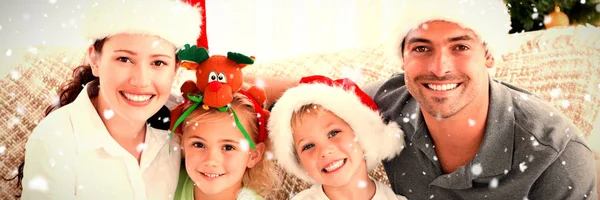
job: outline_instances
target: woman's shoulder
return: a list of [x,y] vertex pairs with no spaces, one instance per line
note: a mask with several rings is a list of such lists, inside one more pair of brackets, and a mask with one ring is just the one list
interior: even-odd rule
[[34,129],[29,137],[31,139],[41,139],[45,140],[58,139],[63,137],[61,136],[68,136],[73,134],[72,122],[70,119],[70,106],[66,105],[53,111],[46,116],[42,118]]

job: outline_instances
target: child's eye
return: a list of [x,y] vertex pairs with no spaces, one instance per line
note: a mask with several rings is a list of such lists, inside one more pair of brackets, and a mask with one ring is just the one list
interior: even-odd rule
[[162,66],[167,65],[167,63],[163,61],[157,60],[158,61],[155,61],[154,60],[153,65],[158,66]]
[[229,151],[235,150],[234,146],[230,145],[224,145],[222,149],[222,150]]
[[302,147],[302,151],[308,150],[309,149],[315,146],[314,144],[310,143],[311,144],[307,144]]
[[328,133],[328,138],[331,138],[335,136],[341,132],[340,130],[333,130]]
[[203,143],[199,142],[193,142],[192,145],[193,146],[197,148],[204,148],[205,147]]
[[131,59],[130,59],[126,57],[118,57],[117,60],[121,62],[128,63],[132,63]]

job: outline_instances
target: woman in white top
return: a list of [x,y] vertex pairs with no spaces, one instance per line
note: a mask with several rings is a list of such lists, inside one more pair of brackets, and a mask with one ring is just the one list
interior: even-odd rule
[[[200,33],[200,10],[185,3],[172,0],[105,0],[96,5],[85,15],[84,35],[94,43],[87,50],[88,65],[75,68],[73,79],[60,90],[60,104],[48,110],[47,115],[32,132],[26,145],[22,199],[172,199],[176,188],[181,159],[181,155],[177,148],[178,141],[169,139],[168,131],[152,128],[148,122],[166,103],[179,62],[176,58],[176,50],[189,42],[194,44]],[[168,125],[168,118],[163,118],[164,122]]]

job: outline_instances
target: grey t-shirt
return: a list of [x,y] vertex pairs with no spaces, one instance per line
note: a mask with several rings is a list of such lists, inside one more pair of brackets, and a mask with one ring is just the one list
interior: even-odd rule
[[435,145],[430,136],[418,103],[410,94],[405,86],[403,74],[399,74],[386,81],[366,86],[365,91],[374,98],[384,118],[396,121],[405,133],[406,148],[394,159],[383,163],[394,192],[410,199],[588,199],[597,199],[595,167],[593,154],[584,142],[580,132],[572,122],[549,104],[525,91],[508,84],[495,81],[490,78],[490,103],[485,135],[477,155],[466,165],[449,174],[444,174],[435,152]]

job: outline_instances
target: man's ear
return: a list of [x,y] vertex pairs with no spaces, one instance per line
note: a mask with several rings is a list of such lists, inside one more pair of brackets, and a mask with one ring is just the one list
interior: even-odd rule
[[88,63],[90,66],[92,70],[92,72],[95,77],[99,77],[99,68],[98,70],[99,62],[99,54],[94,47],[95,46],[90,46],[87,51],[87,57]]
[[494,67],[495,61],[493,55],[489,53],[488,54],[487,52],[486,59],[485,63],[486,67],[490,69]]
[[247,164],[247,168],[251,168],[255,166],[258,162],[260,162],[263,156],[265,148],[265,146],[264,142],[263,142],[256,144],[256,149],[250,149],[249,154],[250,156]]

